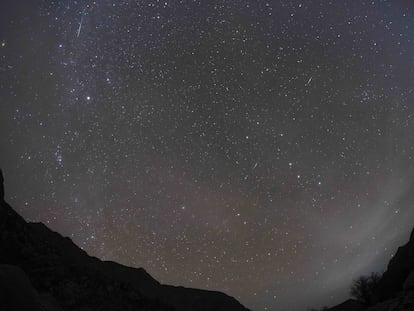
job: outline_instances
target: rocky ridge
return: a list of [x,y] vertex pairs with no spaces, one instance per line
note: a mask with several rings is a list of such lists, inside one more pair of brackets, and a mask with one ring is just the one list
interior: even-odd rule
[[[396,253],[389,263],[386,270],[382,276],[380,281],[375,290],[375,298],[377,303],[372,306],[362,309],[368,311],[414,311],[414,231],[413,229],[409,241],[403,246],[399,247]],[[355,311],[355,309],[351,307],[340,310],[347,311]],[[338,306],[328,309],[334,311]]]
[[31,310],[60,311],[119,310],[188,311],[192,310],[207,311],[249,311],[237,301],[224,293],[165,285],[161,284],[149,275],[144,269],[127,267],[114,262],[100,260],[90,256],[73,243],[70,239],[52,231],[42,223],[28,223],[19,215],[4,200],[3,178],[0,170],[0,309],[7,311],[28,310],[28,304]]

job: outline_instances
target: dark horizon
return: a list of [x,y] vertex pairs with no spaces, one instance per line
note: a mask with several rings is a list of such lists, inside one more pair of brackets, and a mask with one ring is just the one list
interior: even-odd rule
[[41,222],[71,239],[91,255],[135,267],[142,267],[162,283],[220,291],[232,296],[252,310],[295,311],[334,305],[348,298],[352,281],[360,275],[384,271],[396,248],[407,241],[413,226],[414,143],[413,139],[414,7],[411,1],[317,1],[310,3],[299,1],[73,1],[5,1],[0,2],[0,165],[6,178],[6,200],[27,220]]

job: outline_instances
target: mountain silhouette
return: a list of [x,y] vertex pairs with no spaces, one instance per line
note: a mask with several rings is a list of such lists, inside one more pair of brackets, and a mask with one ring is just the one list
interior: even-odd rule
[[382,276],[378,284],[373,291],[373,299],[377,302],[370,306],[365,308],[354,300],[349,300],[346,302],[332,308],[328,309],[328,311],[355,311],[359,310],[374,311],[414,311],[414,230],[413,230],[409,240],[406,244],[398,248],[396,253],[389,263],[386,270]]
[[4,199],[3,176],[0,169],[0,310],[5,311],[39,310],[54,311],[122,310],[185,311],[195,310],[204,311],[249,311],[233,298],[223,293],[211,291],[165,285],[161,284],[149,275],[144,269],[128,267],[111,261],[103,261],[89,255],[73,243],[70,239],[52,231],[42,223],[27,223]]
[[404,284],[410,279],[412,280],[414,276],[414,229],[411,234],[409,242],[403,246],[399,247],[395,255],[391,260],[388,265],[387,269],[383,275],[379,285],[378,294],[380,299],[383,300],[394,296],[400,292],[406,290],[413,289],[411,285],[411,289],[409,284]]

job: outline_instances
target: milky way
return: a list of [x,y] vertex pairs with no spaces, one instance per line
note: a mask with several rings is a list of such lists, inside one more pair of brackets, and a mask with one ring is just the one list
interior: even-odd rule
[[6,178],[6,198],[27,220],[44,222],[53,229],[69,237],[91,255],[145,269],[159,281],[170,284],[224,291],[254,310],[297,310],[334,304],[346,298],[353,278],[374,271],[382,272],[398,245],[407,240],[414,223],[414,164],[413,82],[414,78],[414,7],[412,1],[327,1],[247,1],[243,0],[85,1],[2,1],[0,6],[0,163]]

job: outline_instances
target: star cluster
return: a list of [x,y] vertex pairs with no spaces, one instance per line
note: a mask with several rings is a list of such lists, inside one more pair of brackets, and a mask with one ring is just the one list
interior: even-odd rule
[[28,220],[45,222],[53,229],[70,237],[91,255],[145,269],[158,280],[165,283],[224,291],[254,310],[297,310],[334,304],[346,298],[352,278],[373,271],[381,272],[397,247],[405,241],[413,225],[414,139],[413,105],[414,53],[414,7],[410,1],[395,0],[351,1],[178,0],[8,1],[0,3],[0,164],[5,171],[7,200]]

